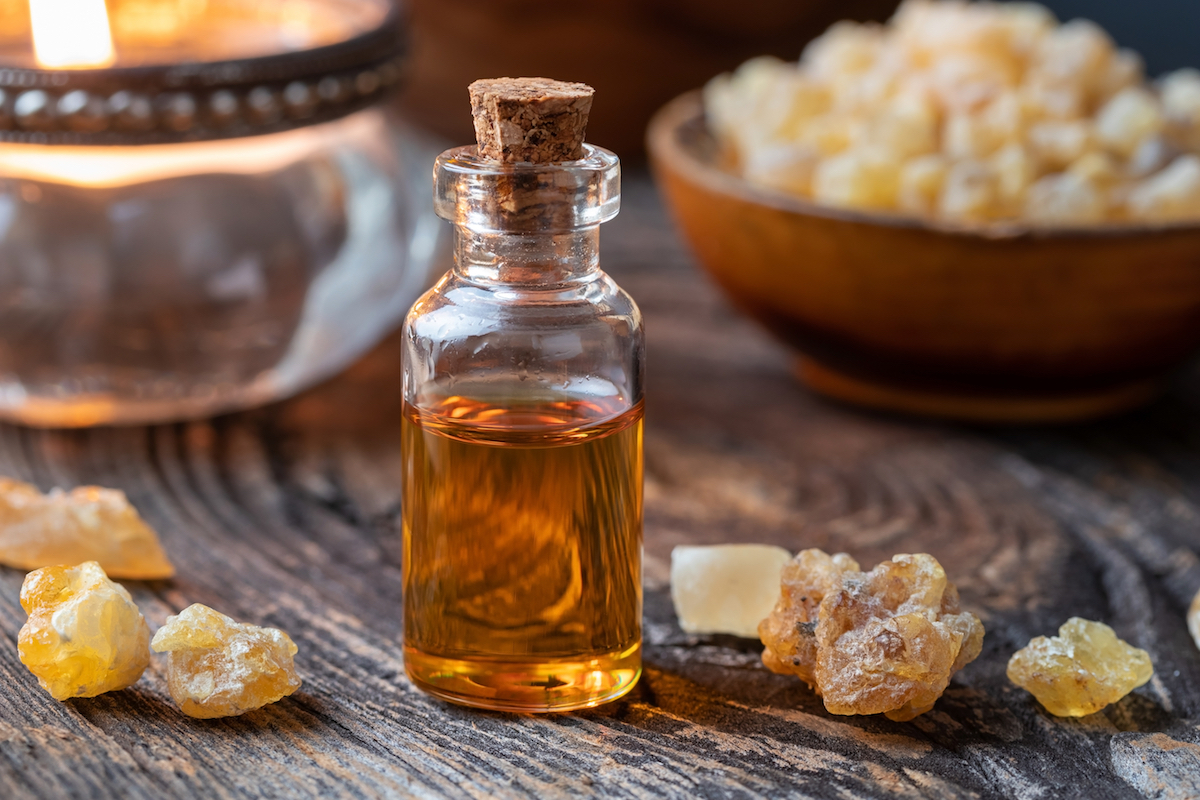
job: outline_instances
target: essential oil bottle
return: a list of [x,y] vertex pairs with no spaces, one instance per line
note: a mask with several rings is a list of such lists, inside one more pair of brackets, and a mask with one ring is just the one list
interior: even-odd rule
[[644,338],[640,313],[632,298],[598,267],[599,226],[619,212],[620,164],[614,153],[582,143],[593,91],[588,86],[540,79],[500,79],[472,83],[471,94],[478,145],[452,149],[439,156],[434,171],[436,213],[456,226],[455,267],[411,309],[404,326],[403,494],[404,648],[407,673],[419,688],[452,702],[492,709],[528,712],[569,710],[597,705],[625,695],[641,674],[642,444]]

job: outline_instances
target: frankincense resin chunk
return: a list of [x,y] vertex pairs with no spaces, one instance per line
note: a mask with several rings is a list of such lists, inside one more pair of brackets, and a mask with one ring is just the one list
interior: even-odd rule
[[1199,590],[1193,598],[1186,616],[1187,626],[1192,637],[1197,647],[1200,648],[1200,592]]
[[829,555],[818,549],[801,551],[782,571],[782,594],[770,616],[758,626],[765,647],[763,663],[774,672],[798,675],[822,697],[827,710],[835,714],[882,714],[902,722],[930,710],[946,688],[952,675],[980,654],[984,629],[976,615],[960,611],[958,593],[935,558],[925,554],[897,555],[866,573],[846,554]]
[[236,716],[277,701],[293,693],[301,684],[293,663],[297,648],[289,636],[280,630],[240,623],[197,602],[171,618],[154,636],[151,646],[154,651],[168,653],[167,676],[169,693],[184,713],[197,719]]
[[22,587],[20,600],[29,617],[18,635],[19,658],[38,679],[39,683],[57,700],[75,697],[89,697],[130,686],[139,679],[149,662],[149,628],[126,589],[111,581],[97,562],[87,562],[74,567],[64,566],[47,567],[27,574]]
[[1093,713],[1121,699],[1153,677],[1153,667],[1148,652],[1124,643],[1106,624],[1073,617],[1060,627],[1058,637],[1035,637],[1027,646],[1014,654],[1008,664],[1007,675],[1013,683],[1026,689],[1051,713],[1058,716],[1082,716]]
[[672,551],[671,572],[671,595],[681,628],[686,632],[700,634],[723,633],[746,637],[757,637],[758,624],[769,614],[779,594],[779,577],[782,569],[791,559],[789,552],[777,546],[748,544],[707,546],[678,546]]
[[119,578],[153,579],[170,577],[175,573],[154,531],[143,521],[121,491],[96,487],[79,487],[67,493],[57,488],[44,496],[35,486],[0,477],[0,563],[24,569],[33,569],[59,564],[73,564],[96,560],[108,575]]

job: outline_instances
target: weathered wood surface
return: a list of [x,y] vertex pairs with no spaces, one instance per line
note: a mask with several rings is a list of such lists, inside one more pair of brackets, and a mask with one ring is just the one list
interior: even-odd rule
[[[679,246],[645,178],[628,180],[625,212],[604,233],[605,264],[642,304],[649,328],[646,547],[646,675],[629,699],[592,712],[542,717],[480,713],[446,705],[417,693],[404,677],[400,653],[398,487],[399,362],[394,338],[338,379],[298,399],[264,410],[186,425],[69,433],[0,428],[0,471],[48,486],[93,483],[123,488],[159,531],[180,569],[174,581],[128,584],[153,627],[190,602],[203,602],[241,619],[283,628],[296,639],[305,684],[297,695],[246,717],[222,721],[190,721],[170,705],[159,660],[132,690],[61,704],[50,699],[16,660],[21,572],[0,570],[0,798],[599,797],[978,797],[1188,798],[1200,796],[1200,654],[1187,635],[1183,610],[1200,582],[1200,381],[1185,382],[1160,404],[1124,419],[1076,428],[984,430],[863,415],[810,397],[790,376],[788,356],[722,301]],[[901,551],[930,551],[940,559],[988,630],[983,656],[958,675],[934,711],[910,723],[831,716],[802,684],[764,671],[751,641],[687,637],[676,626],[666,586],[670,550],[675,544],[756,541],[847,550],[867,565]],[[1003,676],[1007,657],[1033,635],[1050,633],[1071,614],[1105,620],[1152,655],[1158,672],[1152,682],[1104,712],[1078,720],[1053,719]]]

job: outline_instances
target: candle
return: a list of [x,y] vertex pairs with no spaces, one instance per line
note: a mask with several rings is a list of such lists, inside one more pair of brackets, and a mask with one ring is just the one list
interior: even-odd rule
[[427,281],[437,237],[424,203],[408,202],[408,191],[427,193],[427,166],[410,152],[437,151],[391,123],[379,101],[397,76],[402,41],[397,12],[387,0],[153,0],[21,0],[27,13],[7,15],[13,0],[0,0],[0,397],[0,416],[36,425],[70,426],[179,419],[257,404],[291,394],[340,368],[394,326]]
[[[212,143],[118,147],[21,146],[0,149],[0,174],[13,178],[44,180],[94,187],[112,187],[136,182],[217,171],[252,173],[302,159],[342,135],[365,137],[367,120],[355,118],[346,133],[303,129],[278,135]],[[338,26],[316,24],[311,5],[290,2],[281,26],[264,25],[254,14],[244,15],[250,24],[229,25],[229,15],[205,16],[209,0],[177,0],[173,2],[137,0],[116,5],[121,35],[122,67],[152,59],[149,55],[182,49],[194,57],[244,57],[288,40],[297,49],[328,39]],[[35,63],[41,68],[78,69],[112,66],[117,62],[108,12],[104,0],[28,0]],[[237,35],[214,35],[220,29]]]

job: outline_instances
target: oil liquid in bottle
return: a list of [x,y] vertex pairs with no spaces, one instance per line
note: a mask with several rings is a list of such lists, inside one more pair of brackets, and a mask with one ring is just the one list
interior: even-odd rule
[[641,673],[642,406],[606,399],[563,399],[495,404],[453,394],[416,407],[406,403],[403,418],[405,668],[420,689],[461,704],[516,711],[568,710],[599,705],[627,693]]

